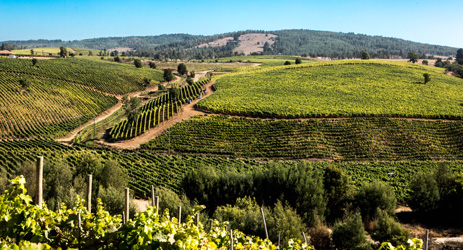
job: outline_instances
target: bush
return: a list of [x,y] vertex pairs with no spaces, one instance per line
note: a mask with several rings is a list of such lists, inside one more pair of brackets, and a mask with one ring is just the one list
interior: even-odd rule
[[149,67],[152,69],[156,69],[156,64],[153,62],[149,62]]
[[189,77],[186,79],[186,81],[188,84],[189,85],[193,85],[194,83],[193,79]]
[[363,227],[362,220],[360,213],[358,212],[346,216],[343,221],[338,222],[334,224],[332,239],[333,237],[333,242],[337,249],[342,250],[368,250],[372,248],[368,242],[367,243],[366,233]]
[[325,196],[327,201],[326,216],[327,221],[333,223],[337,219],[341,218],[345,213],[345,208],[347,207],[347,203],[351,200],[352,193],[352,189],[348,182],[348,176],[343,173],[342,170],[330,164],[325,168],[324,177],[323,175],[324,181]]
[[302,232],[306,231],[306,227],[301,217],[297,214],[296,210],[287,204],[283,205],[282,201],[277,201],[272,209],[265,210],[265,215],[268,229],[269,237],[272,242],[278,242],[278,236],[281,231],[281,236],[280,241],[282,247],[287,247],[286,243],[292,238],[297,238],[303,240]]
[[331,231],[327,226],[320,224],[309,229],[310,240],[315,249],[334,249],[334,248],[331,236]]
[[370,56],[368,52],[367,51],[363,51],[361,57],[362,60],[366,60],[370,59]]
[[186,219],[186,216],[192,213],[194,207],[188,198],[184,195],[179,195],[167,188],[164,187],[160,187],[155,189],[155,196],[160,196],[159,205],[159,211],[163,213],[167,209],[169,210],[169,214],[173,217],[178,217],[178,211],[180,205],[182,208],[182,218]]
[[431,174],[417,173],[410,183],[411,194],[408,203],[413,210],[421,213],[425,213],[433,211],[437,209],[440,197],[438,188],[437,183]]
[[142,68],[142,63],[140,59],[135,59],[134,62],[135,67],[138,68]]
[[372,235],[371,235],[374,240],[381,242],[390,242],[394,245],[406,245],[407,241],[410,236],[409,232],[402,227],[399,222],[398,222],[386,212],[379,210],[377,212],[377,219],[375,220]]
[[362,216],[365,222],[369,222],[373,220],[375,216],[376,212],[378,208],[391,215],[394,214],[394,210],[396,207],[396,200],[395,195],[391,188],[387,185],[383,183],[379,182],[374,182],[370,183],[366,183],[361,186],[357,192],[354,197],[354,205],[359,209]]
[[289,61],[285,61],[284,65],[291,65],[291,62]]
[[422,63],[424,65],[428,65],[429,62],[427,60],[423,60]]
[[302,62],[301,58],[296,58],[295,63],[296,64],[301,64]]

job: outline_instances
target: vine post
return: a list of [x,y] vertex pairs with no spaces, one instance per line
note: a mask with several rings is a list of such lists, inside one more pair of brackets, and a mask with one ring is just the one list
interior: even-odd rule
[[42,208],[43,194],[43,156],[39,156],[37,157],[36,168],[36,205],[37,205],[41,208]]
[[124,223],[128,222],[129,218],[129,190],[130,192],[129,188],[125,188],[125,211],[124,209],[125,214],[125,218]]
[[87,210],[90,214],[91,210],[91,204],[92,188],[92,175],[90,174],[89,173],[88,178],[87,197]]

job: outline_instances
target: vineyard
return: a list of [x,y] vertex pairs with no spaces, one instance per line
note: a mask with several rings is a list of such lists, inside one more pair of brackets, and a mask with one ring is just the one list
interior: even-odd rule
[[125,119],[112,128],[109,132],[109,136],[112,141],[132,138],[141,134],[155,126],[167,120],[180,111],[182,104],[200,97],[200,95],[204,93],[202,88],[209,82],[207,80],[203,80],[190,85],[179,88],[179,96],[175,97],[172,93],[167,93],[156,98],[146,103],[140,110],[137,116],[131,119]]
[[[463,88],[463,80],[445,75],[443,69],[400,62],[364,61],[347,60],[334,62],[305,64],[298,66],[285,66],[260,69],[253,69],[242,72],[229,74],[218,79],[216,84],[217,90],[214,95],[197,103],[200,108],[220,113],[259,117],[282,117],[286,118],[319,117],[385,116],[390,117],[416,117],[460,119],[463,117],[462,99],[460,94]],[[424,84],[423,73],[428,73],[431,77],[431,82]]]
[[342,161],[365,161],[378,160],[382,161],[435,160],[463,160],[463,121],[430,121],[378,118],[322,119],[300,120],[268,120],[237,118],[233,118],[225,116],[208,116],[188,120],[177,124],[171,128],[169,134],[164,134],[142,146],[146,149],[164,151],[169,149],[175,152],[220,155],[228,155],[238,157],[246,157],[329,160]]
[[[38,76],[24,76],[20,74],[0,72],[0,139],[11,138],[30,138],[57,137],[62,136],[115,104],[117,101],[116,97],[109,96],[79,85],[71,84],[61,80],[46,78]],[[28,80],[30,86],[25,89],[20,84],[20,80]]]
[[123,94],[144,89],[143,83],[145,78],[158,82],[163,81],[162,72],[158,70],[149,69],[145,68],[141,69],[137,69],[132,65],[128,65],[94,60],[90,60],[79,58],[55,59],[51,60],[41,60],[33,67],[31,60],[23,59],[10,59],[0,58],[0,72],[5,72],[20,75],[26,78],[31,77],[40,77],[44,79],[48,79],[59,80],[84,85],[107,93],[118,94]]

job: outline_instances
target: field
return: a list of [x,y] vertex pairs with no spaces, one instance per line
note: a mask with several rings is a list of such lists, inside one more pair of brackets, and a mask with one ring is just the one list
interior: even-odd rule
[[123,94],[144,89],[143,83],[143,79],[147,78],[158,82],[163,81],[162,75],[162,71],[144,68],[142,69],[136,69],[135,66],[94,60],[88,60],[81,58],[74,58],[47,60],[41,60],[33,67],[30,59],[10,59],[0,58],[0,72],[5,72],[24,75],[25,77],[32,76],[41,77],[75,83],[90,87],[107,93],[118,94]]
[[[34,55],[43,56],[49,56],[51,53],[53,56],[57,56],[60,52],[60,48],[58,47],[46,47],[42,48],[33,48],[17,50],[14,50],[11,52],[17,55],[31,55],[31,50],[33,50],[34,51]],[[97,55],[99,51],[97,50],[88,49],[76,48],[66,48],[67,52],[71,52],[74,50],[77,57],[80,53],[83,56],[88,56],[90,50],[91,51],[95,57]]]
[[[263,67],[269,67],[285,65],[283,64],[288,60],[291,64],[295,64],[295,59],[300,58],[302,63],[301,64],[311,63],[315,62],[315,61],[304,58],[297,57],[293,56],[271,55],[266,55],[256,56],[251,55],[247,56],[238,56],[228,57],[217,59],[218,62],[223,63],[232,63],[236,62],[251,63],[259,63]],[[216,60],[206,60],[209,62],[213,62]]]
[[[33,75],[29,76],[7,72],[0,72],[0,139],[10,138],[13,139],[17,138],[56,137],[63,136],[73,129],[117,103],[116,98],[79,85],[69,84],[65,81],[37,76]],[[30,87],[23,89],[19,82],[25,79],[30,83]]]
[[[326,63],[315,63],[298,66],[283,66],[230,74],[219,79],[216,84],[217,92],[212,96],[198,103],[200,108],[220,113],[259,117],[285,117],[283,118],[374,116],[443,118],[461,119],[463,115],[463,100],[460,94],[463,89],[463,80],[445,75],[443,69],[400,62],[368,61],[351,60]],[[430,74],[432,81],[427,84],[423,84],[423,73]]]
[[166,133],[143,145],[142,148],[163,151],[170,150],[175,152],[217,155],[227,155],[236,157],[298,159],[338,161],[370,161],[374,160],[385,161],[430,160],[463,160],[463,121],[430,121],[376,118],[324,119],[294,120],[271,120],[236,118],[224,116],[206,116],[193,119],[177,124]]

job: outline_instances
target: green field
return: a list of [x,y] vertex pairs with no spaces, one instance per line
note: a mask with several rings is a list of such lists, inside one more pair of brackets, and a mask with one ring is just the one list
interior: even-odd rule
[[[11,138],[59,137],[64,135],[117,103],[117,99],[113,97],[76,84],[70,84],[65,81],[37,76],[17,74],[9,72],[0,72],[0,139]],[[19,82],[26,79],[30,84],[27,90],[22,88]]]
[[[32,55],[30,50],[34,50],[34,55],[41,56],[48,56],[52,53],[52,56],[58,56],[60,52],[60,48],[58,47],[45,47],[41,48],[33,48],[17,50],[12,50],[12,54],[13,53],[17,55]],[[78,48],[67,48],[65,49],[69,52],[73,52],[71,51],[74,50],[76,54],[76,56],[79,56],[79,54],[82,54],[82,56],[88,56],[90,50],[91,52],[92,50],[93,56],[97,55],[99,51],[97,50]]]
[[[269,67],[285,65],[284,64],[287,60],[293,65],[296,59],[299,58],[302,60],[302,64],[311,63],[315,62],[315,61],[305,58],[297,57],[293,56],[275,55],[250,55],[248,56],[240,56],[226,57],[218,59],[217,58],[217,62],[222,63],[234,63],[238,62],[247,63],[257,63],[262,64],[261,67]],[[215,59],[209,59],[208,62],[215,62]]]
[[[384,116],[399,117],[462,118],[463,114],[463,99],[460,94],[463,89],[463,80],[458,78],[445,75],[443,69],[400,62],[368,61],[351,60],[325,63],[316,63],[299,66],[284,66],[231,74],[221,77],[216,84],[217,90],[215,94],[198,103],[199,107],[213,112],[260,117],[283,117],[287,118],[316,117]],[[427,84],[423,84],[423,73],[429,73],[432,80]]]
[[227,155],[236,157],[327,160],[332,161],[370,161],[374,160],[387,161],[430,160],[463,160],[463,122],[459,121],[444,122],[440,121],[426,121],[380,118],[321,119],[299,120],[271,120],[236,118],[224,116],[208,116],[191,119],[177,124],[169,129],[170,133],[165,133],[141,147],[146,149],[186,153],[220,155]]
[[108,93],[119,94],[123,94],[144,89],[143,83],[143,79],[147,78],[158,82],[163,81],[162,75],[162,71],[144,68],[138,69],[131,65],[122,64],[103,61],[91,60],[80,58],[74,58],[43,60],[39,60],[34,67],[30,59],[18,59],[0,58],[0,72],[6,72],[10,73],[21,74],[25,77],[40,77],[53,79],[80,84]]

